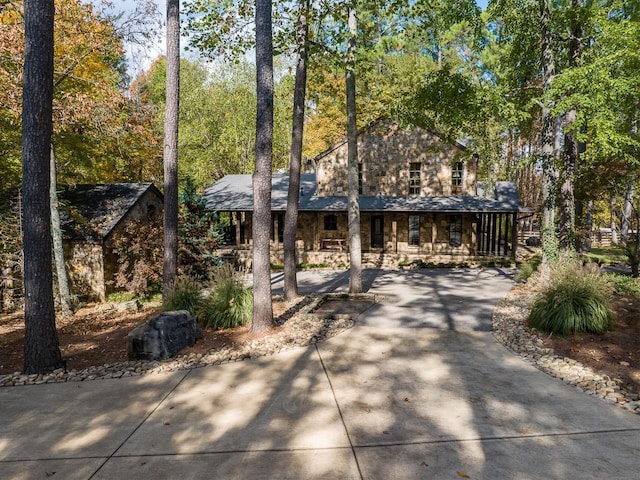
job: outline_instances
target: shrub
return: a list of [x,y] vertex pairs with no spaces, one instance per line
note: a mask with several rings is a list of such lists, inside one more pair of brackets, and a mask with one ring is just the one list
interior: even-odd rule
[[181,277],[175,284],[169,297],[164,300],[162,308],[165,311],[186,310],[196,317],[202,302],[202,289],[199,283],[189,277]]
[[540,265],[542,261],[542,256],[538,254],[525,260],[521,265],[517,272],[515,277],[516,281],[525,281],[537,270]]
[[640,280],[628,275],[609,273],[611,274],[606,274],[605,278],[609,281],[615,293],[619,295],[631,295],[640,296]]
[[251,290],[243,286],[231,267],[225,266],[218,268],[213,276],[212,291],[210,295],[202,301],[196,317],[203,327],[212,329],[231,328],[247,324],[251,321],[253,306],[253,296]]
[[551,269],[550,287],[535,300],[529,318],[529,325],[545,332],[566,335],[570,333],[586,332],[601,334],[611,328],[613,319],[613,312],[611,307],[610,286],[597,271],[584,267],[575,259],[561,259]]
[[162,272],[163,238],[161,224],[153,221],[139,218],[128,222],[122,231],[118,231],[113,237],[111,247],[117,263],[117,270],[114,276],[114,281],[108,281],[109,284],[114,283],[116,287],[120,288],[139,297],[149,296],[161,290],[162,280]]

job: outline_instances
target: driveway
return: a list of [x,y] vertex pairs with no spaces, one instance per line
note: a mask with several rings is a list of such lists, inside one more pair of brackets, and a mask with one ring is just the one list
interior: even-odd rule
[[[478,269],[460,268],[456,269],[428,269],[396,271],[369,269],[363,271],[363,291],[384,295],[385,301],[368,310],[359,320],[360,325],[382,328],[402,327],[407,328],[434,328],[455,331],[491,331],[491,318],[494,304],[506,294],[513,285],[514,269],[504,268]],[[299,293],[320,292],[348,292],[349,271],[303,271],[298,273]],[[272,276],[272,288],[275,293],[283,293],[283,274],[279,273]]]
[[[640,416],[583,393],[539,371],[497,343],[488,329],[493,304],[511,285],[509,270],[433,270],[398,272],[366,271],[367,291],[385,294],[385,302],[361,314],[355,327],[327,341],[265,357],[203,368],[117,379],[0,388],[0,479],[20,480],[49,478],[70,480],[253,479],[343,479],[366,480],[425,479],[591,479],[637,480],[640,469]],[[300,290],[346,291],[346,272],[301,272]]]

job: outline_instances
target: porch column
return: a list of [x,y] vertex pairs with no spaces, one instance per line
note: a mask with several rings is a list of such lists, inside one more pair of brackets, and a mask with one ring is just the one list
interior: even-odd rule
[[436,250],[437,228],[437,223],[438,219],[437,214],[433,214],[433,219],[431,232],[431,236],[432,254],[435,254]]
[[391,239],[393,247],[392,247],[394,252],[396,253],[398,252],[397,243],[397,221],[393,219],[392,224],[392,230],[391,234],[392,238]]
[[471,252],[473,255],[477,255],[478,250],[477,239],[477,228],[478,224],[476,219],[474,222],[473,213],[470,218],[471,222]]
[[278,236],[279,228],[279,221],[278,214],[275,214],[273,218],[273,238],[274,248],[277,250],[279,247],[279,234]]
[[518,238],[517,231],[518,224],[517,219],[517,213],[512,214],[512,246],[511,257],[515,264],[516,258],[517,242]]
[[236,242],[236,246],[240,246],[241,244],[241,226],[240,224],[241,220],[241,216],[239,212],[230,212],[231,216],[232,216],[232,220],[235,224],[236,235],[235,236]]

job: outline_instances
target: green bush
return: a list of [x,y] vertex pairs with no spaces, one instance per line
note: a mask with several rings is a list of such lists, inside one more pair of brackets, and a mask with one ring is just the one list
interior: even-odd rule
[[175,284],[169,297],[163,303],[162,309],[165,311],[186,310],[194,316],[196,316],[202,302],[202,289],[201,285],[190,277],[181,277]]
[[529,316],[529,325],[544,332],[565,335],[572,333],[585,332],[601,334],[611,328],[614,316],[611,306],[611,287],[596,270],[583,267],[576,259],[564,259],[556,263],[551,270],[551,286],[536,299]]
[[536,272],[542,261],[542,256],[538,254],[525,260],[520,266],[517,272],[515,277],[516,281],[525,281],[535,272]]
[[640,279],[634,278],[632,276],[621,274],[610,273],[605,275],[606,278],[612,286],[615,293],[619,295],[631,295],[640,296]]
[[232,268],[227,266],[218,268],[213,278],[211,294],[203,300],[198,311],[197,318],[203,327],[212,329],[231,328],[247,324],[251,321],[253,306],[253,296],[252,291],[241,284]]

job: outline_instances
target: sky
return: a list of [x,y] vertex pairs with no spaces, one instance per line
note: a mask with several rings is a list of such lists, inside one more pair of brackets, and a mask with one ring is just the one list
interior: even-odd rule
[[[126,55],[129,66],[129,75],[133,78],[140,73],[146,70],[154,60],[165,52],[165,34],[163,30],[158,32],[157,39],[151,46],[144,49],[138,48],[131,45],[125,45],[127,51]],[[117,6],[117,10],[127,12],[133,11],[137,0],[122,0],[119,2],[114,2]],[[166,0],[153,0],[163,18],[166,16]],[[477,5],[483,10],[486,9],[489,0],[476,0]],[[185,39],[181,39],[181,43],[184,48],[186,42]],[[93,0],[96,5],[102,0]],[[449,1],[454,2],[457,0],[450,0]]]

